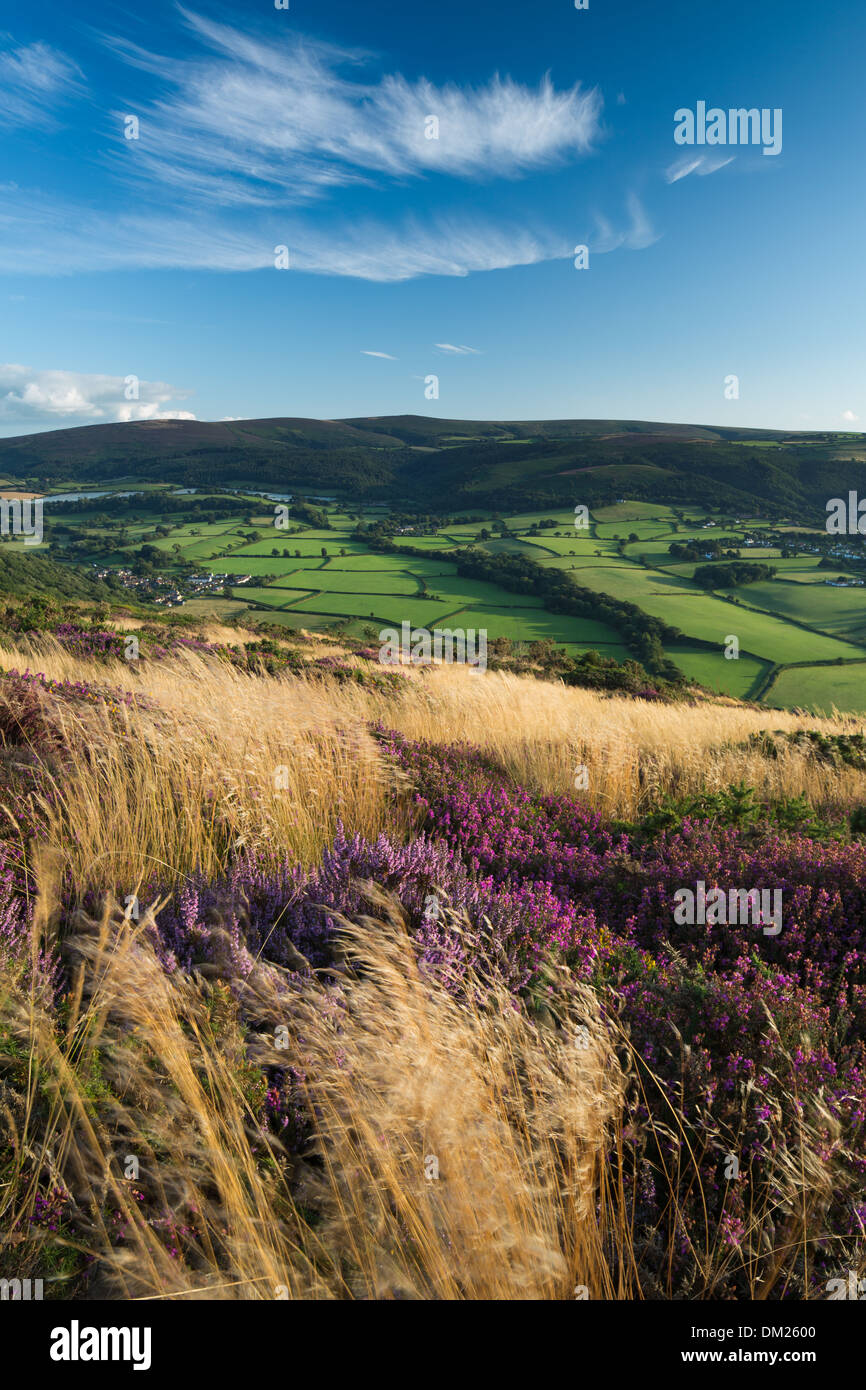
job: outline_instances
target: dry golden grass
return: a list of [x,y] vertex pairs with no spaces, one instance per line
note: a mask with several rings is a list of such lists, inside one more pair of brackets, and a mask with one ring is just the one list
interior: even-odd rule
[[[139,881],[176,879],[198,867],[217,874],[240,849],[254,849],[267,858],[312,861],[332,838],[340,817],[351,831],[377,834],[384,820],[385,772],[375,744],[364,727],[325,695],[323,684],[251,677],[225,664],[186,655],[170,663],[150,663],[140,672],[124,663],[108,666],[74,660],[62,651],[44,651],[32,655],[31,664],[55,679],[91,680],[97,686],[118,685],[156,700],[157,708],[141,705],[107,710],[103,706],[52,702],[68,745],[81,752],[56,774],[47,811],[51,843],[64,858],[76,884],[133,893]],[[0,665],[15,665],[8,654],[0,652]]]
[[[15,1156],[0,1201],[0,1256],[19,1242],[18,1269],[37,1265],[47,1238],[31,1225],[38,1185],[60,1186],[72,1199],[68,1230],[52,1244],[95,1260],[91,1296],[120,1297],[178,1296],[255,1297],[293,1279],[278,1213],[274,1170],[259,1162],[251,1141],[252,1117],[237,1084],[239,1033],[227,1040],[217,1035],[215,993],[189,980],[164,975],[141,928],[106,912],[100,923],[83,922],[66,947],[75,969],[68,1024],[62,1033],[38,1002],[6,988],[0,998],[3,1031],[29,1051],[28,1087],[21,1104],[6,1109],[3,1138]],[[129,1181],[127,1156],[140,1164],[138,1178]],[[185,1232],[195,1226],[196,1250],[190,1255]]]
[[[571,1298],[579,1285],[593,1297],[640,1297],[638,1265],[657,1232],[634,1234],[623,1194],[626,1039],[611,1037],[593,994],[562,971],[553,978],[545,1020],[515,1010],[504,989],[470,980],[459,1003],[444,986],[419,977],[412,944],[396,909],[379,900],[375,918],[342,925],[344,971],[291,986],[277,967],[254,961],[238,998],[224,984],[218,959],[201,977],[166,976],[153,953],[147,929],[108,910],[97,923],[82,917],[64,945],[74,984],[60,1017],[18,977],[0,986],[0,1028],[26,1059],[22,1089],[1,1095],[0,1256],[15,1258],[21,1276],[38,1269],[46,1238],[30,1226],[38,1193],[53,1181],[72,1192],[75,1217],[63,1239],[96,1261],[95,1291],[126,1298]],[[612,699],[527,678],[444,668],[413,674],[387,692],[316,679],[255,677],[200,656],[114,667],[73,657],[45,638],[28,653],[0,650],[0,665],[36,668],[55,678],[121,686],[155,702],[116,709],[47,699],[77,756],[59,761],[48,815],[49,837],[33,867],[41,886],[34,943],[53,940],[56,918],[51,878],[67,872],[75,884],[130,893],[143,878],[170,880],[199,867],[216,874],[240,849],[310,861],[331,841],[337,819],[365,834],[409,832],[390,799],[389,777],[367,725],[378,719],[412,738],[475,742],[531,788],[567,793],[578,761],[589,766],[589,799],[612,815],[632,815],[661,792],[683,793],[744,780],[773,795],[807,795],[816,806],[844,806],[864,797],[864,774],[818,765],[795,750],[774,761],[734,747],[761,729],[855,731],[859,720],[815,720],[710,701],[691,707]],[[806,1133],[748,1218],[749,1286],[759,1298],[788,1281],[832,1183]],[[316,1129],[307,1159],[287,1159],[260,1130],[254,1100],[263,1064],[299,1069]],[[713,1231],[694,1232],[695,1297],[712,1294],[738,1255]],[[697,1184],[701,1159],[684,1139],[691,1125],[671,1107],[671,1207]],[[122,1171],[127,1153],[140,1159],[142,1202]],[[633,1058],[640,1086],[653,1088],[653,1076]],[[289,1051],[275,1046],[279,1027],[288,1029]],[[703,1145],[727,1141],[705,1132]]]
[[[400,914],[381,900],[378,919],[343,925],[345,967],[338,980],[312,978],[290,991],[279,969],[256,962],[236,1003],[211,966],[208,979],[165,976],[153,953],[146,930],[107,910],[99,923],[83,919],[65,946],[75,979],[66,1026],[62,1032],[38,1001],[7,985],[0,995],[0,1024],[29,1054],[25,1094],[0,1119],[13,1159],[0,1190],[0,1258],[7,1269],[10,1250],[21,1278],[43,1267],[45,1244],[91,1257],[90,1296],[133,1298],[317,1298],[552,1299],[633,1294],[624,1217],[608,1167],[622,1103],[623,1077],[593,994],[561,970],[548,995],[558,1023],[539,1027],[514,1009],[505,990],[470,977],[460,1004],[439,983],[421,976]],[[287,1161],[262,1133],[242,1086],[245,1045],[253,1062],[300,1067],[317,1130],[306,1157]],[[30,1225],[38,1185],[50,1179],[73,1198],[63,1235],[50,1237]],[[256,1018],[256,1034],[241,1038],[240,1016]],[[289,1053],[275,1046],[279,1026],[289,1030]],[[127,1155],[138,1159],[138,1177],[126,1178]],[[618,1248],[615,1273],[605,1256]]]
[[0,666],[29,666],[53,678],[118,686],[156,701],[156,709],[139,706],[110,715],[98,707],[66,704],[61,715],[69,741],[85,754],[63,771],[50,812],[51,844],[66,857],[76,883],[128,893],[143,879],[180,877],[198,867],[216,873],[239,848],[310,862],[331,841],[337,820],[365,835],[408,828],[388,797],[389,774],[367,729],[376,719],[410,737],[448,743],[465,739],[494,754],[514,778],[535,791],[573,793],[577,765],[587,767],[587,801],[610,817],[636,817],[663,794],[684,795],[746,781],[768,797],[804,796],[818,809],[841,812],[866,799],[866,775],[848,767],[823,764],[794,747],[771,760],[741,746],[752,733],[810,728],[839,733],[863,730],[859,718],[823,719],[720,702],[674,705],[620,698],[504,673],[479,674],[451,665],[402,675],[397,690],[380,690],[304,677],[262,678],[190,653],[169,661],[105,663],[73,657],[50,637],[0,652]]
[[[607,815],[627,818],[638,814],[662,794],[683,795],[746,781],[770,797],[806,795],[815,807],[843,807],[864,798],[866,776],[851,769],[820,766],[796,750],[773,761],[738,747],[755,732],[812,728],[834,733],[861,732],[866,726],[860,718],[821,719],[712,700],[689,706],[601,696],[591,691],[504,673],[475,674],[462,667],[441,667],[428,672],[397,702],[357,697],[359,712],[371,713],[408,736],[446,742],[465,739],[495,754],[519,782],[533,789],[553,793],[574,793],[576,765],[584,764],[588,771],[587,801]],[[342,703],[353,700],[349,691]]]
[[342,1008],[327,1007],[326,990],[306,991],[293,1015],[291,1033],[317,1129],[315,1150],[325,1170],[314,1195],[323,1216],[321,1238],[352,1273],[346,1284],[353,1296],[494,1299],[572,1299],[578,1286],[590,1297],[626,1296],[630,1284],[626,1240],[619,1239],[621,1264],[613,1274],[604,1253],[618,1220],[608,1161],[622,1106],[624,1080],[593,991],[574,982],[564,967],[551,982],[544,1024],[538,1026],[515,1008],[504,986],[483,984],[474,972],[461,982],[461,998],[419,976],[412,944],[398,912],[380,897],[375,917],[342,924],[342,945],[351,974],[342,984]]
[[[371,889],[373,916],[340,923],[335,966],[302,979],[257,959],[228,989],[229,952],[193,975],[166,975],[153,953],[149,917],[136,924],[108,906],[98,922],[81,915],[63,945],[72,983],[62,1021],[17,978],[0,987],[0,1032],[26,1060],[0,1109],[0,1270],[11,1277],[56,1279],[60,1297],[77,1296],[83,1259],[87,1260],[87,1296],[129,1299],[413,1299],[486,1300],[665,1297],[666,1243],[684,1238],[678,1204],[701,1190],[699,1168],[722,1137],[693,1126],[670,1104],[655,1122],[634,1119],[634,1103],[659,1085],[595,995],[562,965],[550,970],[542,1011],[518,1011],[506,988],[470,970],[456,995],[448,978],[422,975],[398,905]],[[803,1109],[794,1144],[783,1145],[756,1187],[740,1247],[732,1247],[718,1230],[691,1229],[692,1298],[713,1297],[734,1271],[743,1273],[752,1299],[808,1288],[809,1250],[834,1184],[817,1139],[830,1118],[817,1097]],[[300,1153],[287,1153],[260,1127],[261,1067],[297,1068],[311,1132]],[[635,1228],[625,1175],[645,1146],[661,1142],[670,1206],[667,1234]],[[69,1194],[59,1233],[35,1221],[37,1194],[54,1186]],[[53,890],[45,879],[37,915],[37,937],[50,929]],[[468,925],[449,912],[450,926],[470,936]],[[466,944],[476,959],[483,942],[476,933]]]

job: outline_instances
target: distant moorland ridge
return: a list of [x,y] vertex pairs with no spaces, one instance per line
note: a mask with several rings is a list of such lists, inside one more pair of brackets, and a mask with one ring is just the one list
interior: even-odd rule
[[393,416],[332,420],[284,418],[208,422],[168,420],[90,425],[0,440],[0,476],[7,484],[24,481],[50,486],[68,482],[96,482],[130,475],[141,481],[199,485],[247,483],[325,491],[422,507],[527,506],[581,502],[600,505],[624,495],[661,502],[697,502],[735,508],[760,508],[762,514],[796,514],[804,520],[823,512],[828,499],[855,487],[866,494],[866,435],[848,432],[795,432],[625,420],[466,421],[417,416]]

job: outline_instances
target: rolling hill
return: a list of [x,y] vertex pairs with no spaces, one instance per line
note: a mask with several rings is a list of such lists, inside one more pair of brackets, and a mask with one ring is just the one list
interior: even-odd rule
[[600,506],[623,495],[659,502],[697,502],[776,515],[791,514],[805,522],[823,517],[827,499],[854,486],[866,493],[866,464],[862,458],[866,435],[820,433],[811,435],[725,427],[624,420],[466,421],[414,416],[330,420],[291,418],[209,422],[168,420],[86,426],[11,438],[0,442],[0,473],[6,479],[50,486],[131,477],[142,482],[167,482],[192,486],[239,483],[325,492],[437,511],[483,507],[567,505],[579,501]]

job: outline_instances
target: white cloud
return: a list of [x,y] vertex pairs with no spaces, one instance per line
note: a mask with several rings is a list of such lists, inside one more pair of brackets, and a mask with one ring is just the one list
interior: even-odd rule
[[[405,220],[392,228],[376,221],[336,223],[323,230],[301,218],[257,221],[255,227],[243,230],[215,216],[181,217],[147,213],[112,216],[89,211],[84,207],[21,193],[14,185],[0,186],[0,272],[61,274],[128,269],[189,269],[231,271],[268,270],[277,276],[301,272],[350,277],[382,282],[404,281],[424,274],[454,276],[566,257],[570,249],[563,237],[504,224],[441,218],[436,221]],[[288,244],[292,269],[275,271],[274,247]],[[64,230],[59,240],[54,229],[60,224]]]
[[113,376],[33,368],[16,364],[0,364],[0,423],[19,422],[29,424],[50,421],[61,427],[64,421],[75,424],[145,420],[196,419],[195,415],[187,411],[161,408],[168,402],[183,399],[190,394],[163,383],[143,381],[137,383],[138,399],[127,399],[127,391],[132,389],[126,376]]
[[292,260],[298,271],[356,277],[381,282],[400,281],[424,275],[465,276],[473,272],[508,268],[567,256],[568,249],[563,240],[546,233],[535,234],[527,229],[448,220],[423,225],[411,220],[394,229],[377,223],[357,224],[324,233],[304,228],[297,228],[297,251]]
[[[601,99],[596,90],[556,89],[547,76],[534,88],[497,76],[477,87],[436,84],[395,74],[368,77],[369,54],[289,36],[285,28],[263,39],[182,11],[201,48],[178,59],[152,53],[119,38],[105,40],[125,61],[158,79],[160,95],[134,108],[141,121],[139,141],[123,141],[118,122],[111,160],[127,182],[141,182],[143,195],[114,208],[21,191],[14,183],[0,189],[0,273],[69,275],[96,271],[162,269],[274,272],[275,246],[289,246],[292,273],[320,274],[394,283],[424,275],[461,276],[569,257],[574,237],[496,219],[496,212],[404,217],[392,221],[286,215],[287,203],[320,195],[332,188],[391,180],[401,183],[436,172],[473,180],[519,176],[590,151],[601,138]],[[657,239],[637,198],[628,199],[630,224],[620,231],[602,222],[596,251],[647,246]],[[438,349],[453,356],[479,352],[465,345],[445,344]],[[425,129],[432,114],[438,119],[438,139],[426,139]]]
[[37,43],[0,52],[0,125],[8,127],[23,125],[47,126],[53,123],[51,107],[83,90],[80,71],[68,58],[45,43]]
[[362,355],[394,361],[398,360],[390,354],[384,352],[369,350],[361,350]]
[[733,162],[735,155],[726,156],[703,154],[697,155],[689,154],[683,156],[668,167],[665,172],[666,181],[671,184],[695,173],[702,177],[713,173]]
[[596,236],[589,243],[591,251],[596,254],[604,254],[620,248],[635,250],[644,249],[658,240],[659,236],[654,230],[639,198],[635,193],[630,193],[625,201],[630,220],[628,226],[618,230],[601,214],[595,214],[596,228]]
[[464,345],[456,345],[445,343],[437,343],[433,345],[441,351],[445,353],[459,355],[480,355],[480,350]]
[[848,409],[842,412],[842,417],[846,422],[854,423],[859,421],[859,416],[852,410]]
[[[119,39],[107,40],[122,58],[176,85],[174,93],[139,111],[142,132],[131,157],[128,145],[118,156],[127,174],[141,173],[173,187],[181,197],[203,197],[219,203],[264,205],[309,197],[335,186],[364,183],[379,175],[402,179],[435,171],[463,178],[515,177],[590,150],[600,135],[601,98],[595,90],[556,90],[547,76],[534,89],[497,75],[482,87],[437,86],[423,78],[411,81],[396,73],[365,81],[366,53],[293,37],[263,40],[184,11],[187,22],[208,51],[202,57],[170,62]],[[429,116],[438,120],[438,138],[427,138]]]

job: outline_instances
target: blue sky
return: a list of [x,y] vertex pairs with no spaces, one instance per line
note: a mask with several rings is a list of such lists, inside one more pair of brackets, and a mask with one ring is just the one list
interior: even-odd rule
[[[616,417],[805,429],[866,429],[863,260],[866,237],[863,70],[866,10],[860,0],[728,0],[728,4],[594,0],[578,11],[571,0],[440,0],[432,7],[394,1],[290,0],[289,10],[258,4],[83,4],[0,8],[0,435],[181,413],[199,418],[419,414],[473,418]],[[697,106],[782,110],[782,152],[767,156],[759,145],[677,146],[674,113]],[[589,247],[589,267],[575,270],[573,248]],[[289,269],[275,267],[275,246],[288,246]],[[438,376],[439,399],[425,397],[425,378]],[[129,116],[138,119],[138,139],[125,139]],[[724,394],[728,376],[738,377],[738,398]],[[439,139],[425,138],[435,115]]]

